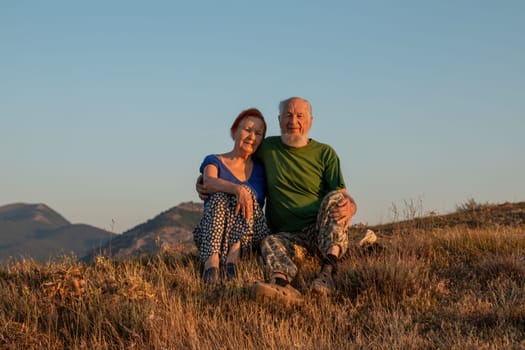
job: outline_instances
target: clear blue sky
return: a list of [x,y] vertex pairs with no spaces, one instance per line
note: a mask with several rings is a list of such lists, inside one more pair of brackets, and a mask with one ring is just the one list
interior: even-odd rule
[[332,145],[340,156],[347,184],[359,207],[354,223],[383,223],[391,220],[393,203],[402,212],[405,200],[420,203],[422,212],[448,213],[470,198],[483,202],[525,201],[525,1],[246,1],[43,1],[1,0],[0,11],[0,205],[17,202],[45,203],[75,223],[85,223],[117,232],[125,231],[180,203],[199,200],[193,188],[199,165],[206,154],[230,151],[229,125],[242,108],[257,107],[267,116],[270,135],[278,134],[277,107],[279,100],[296,95],[310,99],[315,114],[311,137]]

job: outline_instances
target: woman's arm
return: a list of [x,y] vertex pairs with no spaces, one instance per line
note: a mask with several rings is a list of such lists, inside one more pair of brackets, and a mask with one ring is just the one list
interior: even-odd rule
[[202,188],[205,193],[209,193],[222,192],[235,195],[237,200],[237,204],[235,210],[235,215],[241,213],[247,220],[251,219],[253,212],[253,204],[252,195],[245,185],[238,184],[222,179],[218,177],[218,170],[216,166],[212,164],[208,164],[205,168],[203,174],[203,181]]

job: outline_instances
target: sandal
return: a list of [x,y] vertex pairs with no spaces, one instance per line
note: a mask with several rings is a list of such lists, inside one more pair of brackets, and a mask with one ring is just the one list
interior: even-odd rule
[[294,288],[289,284],[285,286],[281,286],[273,283],[269,283],[257,282],[252,288],[252,296],[258,301],[263,301],[273,299],[277,300],[286,304],[301,304],[304,300],[302,295],[299,291]]
[[226,278],[229,282],[230,281],[237,278],[238,276],[236,265],[233,263],[226,263],[225,272]]
[[312,283],[311,288],[314,293],[325,296],[331,295],[333,291],[335,286],[332,272],[327,271],[323,269],[320,274],[316,277]]
[[219,269],[216,267],[211,267],[205,270],[204,270],[202,278],[203,278],[203,282],[208,285],[213,285],[218,283],[219,281]]

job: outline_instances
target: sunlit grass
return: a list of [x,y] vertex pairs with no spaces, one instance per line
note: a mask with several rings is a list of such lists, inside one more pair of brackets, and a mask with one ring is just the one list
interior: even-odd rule
[[302,264],[302,273],[293,284],[307,297],[304,306],[285,307],[275,302],[260,304],[250,298],[251,283],[264,278],[257,256],[243,261],[239,280],[213,288],[205,288],[200,281],[200,268],[197,255],[165,252],[155,256],[120,260],[98,257],[89,265],[67,257],[53,263],[43,264],[26,260],[0,268],[0,348],[13,349],[364,349],[517,349],[525,345],[525,239],[523,226],[504,226],[497,228],[428,228],[382,237],[380,249],[353,248],[336,277],[337,292],[329,298],[316,298],[307,289],[319,269],[317,258],[307,258]]

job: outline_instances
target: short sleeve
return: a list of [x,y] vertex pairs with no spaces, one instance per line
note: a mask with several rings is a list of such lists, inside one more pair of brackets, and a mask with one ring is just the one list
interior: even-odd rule
[[337,154],[334,149],[329,146],[326,146],[326,156],[324,157],[326,161],[325,165],[324,178],[328,186],[328,191],[335,190],[343,189],[346,188],[340,164],[340,160]]
[[201,165],[199,170],[201,174],[203,173],[206,166],[212,164],[210,165],[214,165],[218,170],[221,168],[221,164],[219,159],[214,155],[209,155],[205,157]]

